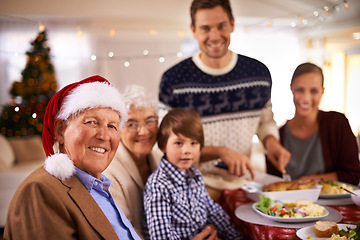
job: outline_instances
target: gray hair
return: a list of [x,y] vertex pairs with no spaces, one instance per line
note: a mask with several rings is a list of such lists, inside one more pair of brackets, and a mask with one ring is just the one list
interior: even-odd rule
[[157,116],[157,108],[158,103],[156,98],[151,94],[147,93],[144,87],[139,85],[130,85],[128,86],[127,86],[123,94],[123,99],[127,109],[129,110],[132,107],[136,109],[143,108],[149,108],[153,109]]

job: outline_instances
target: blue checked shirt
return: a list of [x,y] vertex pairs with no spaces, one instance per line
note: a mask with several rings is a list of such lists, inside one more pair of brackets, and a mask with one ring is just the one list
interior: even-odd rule
[[229,217],[221,207],[210,198],[204,184],[200,171],[194,167],[189,168],[186,173],[179,170],[165,159],[163,158],[158,169],[148,178],[144,192],[144,208],[146,216],[145,230],[145,234],[148,239],[159,240],[169,239],[173,240],[178,239],[190,239],[203,230],[205,224],[212,224],[216,226],[218,231],[218,237],[229,240],[242,238],[231,222]]

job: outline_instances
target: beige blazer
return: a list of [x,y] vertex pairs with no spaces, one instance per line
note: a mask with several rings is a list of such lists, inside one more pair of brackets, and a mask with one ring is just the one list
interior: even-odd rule
[[[143,195],[144,185],[141,176],[135,163],[127,149],[120,143],[117,151],[113,160],[103,174],[113,181],[113,183],[110,187],[110,191],[115,201],[122,210],[135,229],[139,236],[143,239]],[[150,167],[152,172],[159,166],[162,154],[156,147],[149,156]]]
[[98,205],[90,194],[75,175],[64,181],[62,181],[51,175],[42,166],[27,177],[17,190],[12,200],[8,210],[7,220],[4,231],[4,239],[20,239],[24,240],[31,239],[81,239],[85,240],[104,239],[119,239],[110,223]]

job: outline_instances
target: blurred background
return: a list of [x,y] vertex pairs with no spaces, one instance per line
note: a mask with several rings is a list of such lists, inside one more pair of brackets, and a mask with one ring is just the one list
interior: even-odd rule
[[[164,71],[181,60],[192,55],[198,48],[190,30],[190,16],[189,11],[191,0],[69,0],[57,1],[35,0],[0,0],[0,106],[21,102],[20,98],[10,94],[14,82],[22,81],[22,73],[30,57],[25,53],[33,48],[31,44],[40,32],[46,30],[46,42],[56,81],[59,87],[97,73],[108,79],[122,91],[127,84],[142,84],[157,97],[159,81]],[[325,74],[325,93],[321,105],[322,110],[335,110],[345,113],[349,120],[353,131],[357,136],[360,126],[360,41],[360,0],[231,0],[235,21],[235,27],[230,48],[234,52],[256,58],[265,63],[270,70],[273,79],[272,100],[275,120],[279,126],[292,117],[294,110],[289,84],[292,73],[297,65],[306,61],[310,61],[322,67]]]

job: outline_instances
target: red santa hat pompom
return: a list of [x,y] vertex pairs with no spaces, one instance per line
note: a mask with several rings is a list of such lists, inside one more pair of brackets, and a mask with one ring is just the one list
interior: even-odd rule
[[127,111],[121,95],[117,89],[113,86],[103,77],[96,75],[87,78],[81,81],[70,84],[64,87],[55,94],[50,100],[47,106],[43,122],[43,128],[42,139],[43,145],[47,158],[45,162],[45,169],[51,174],[59,179],[64,180],[72,176],[75,171],[75,167],[68,155],[59,153],[54,154],[53,146],[55,141],[54,124],[55,119],[67,120],[71,116],[79,113],[86,109],[103,108],[110,108],[118,112],[121,118],[120,128],[127,119]]

